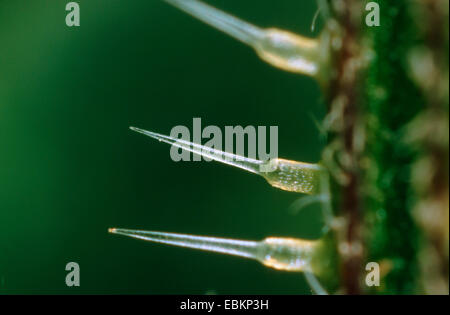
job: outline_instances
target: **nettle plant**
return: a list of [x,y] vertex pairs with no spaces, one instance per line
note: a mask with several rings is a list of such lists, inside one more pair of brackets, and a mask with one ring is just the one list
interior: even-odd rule
[[[320,163],[311,164],[281,159],[262,161],[217,150],[194,143],[136,128],[131,129],[173,146],[263,176],[273,187],[306,195],[296,203],[299,208],[312,203],[320,203],[326,223],[323,236],[316,240],[270,237],[260,241],[239,240],[159,232],[111,228],[110,232],[149,241],[239,256],[254,259],[269,267],[294,272],[303,272],[314,293],[321,294],[332,293],[353,294],[368,293],[391,294],[424,293],[448,293],[449,216],[448,159],[448,0],[381,0],[374,2],[355,0],[318,0],[318,14],[325,20],[321,35],[312,39],[274,28],[262,29],[196,0],[164,0],[169,4],[252,47],[261,59],[280,69],[309,76],[321,86],[329,110],[321,125],[329,140]],[[369,18],[367,10],[375,10]]]

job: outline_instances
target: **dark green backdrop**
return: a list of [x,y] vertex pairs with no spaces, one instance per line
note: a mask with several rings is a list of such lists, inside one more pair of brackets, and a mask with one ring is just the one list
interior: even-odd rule
[[[0,0],[0,293],[142,293],[146,294],[187,293],[251,294],[309,293],[302,275],[267,269],[255,262],[227,256],[153,244],[108,234],[107,227],[123,227],[259,240],[267,236],[319,237],[320,219],[314,206],[293,217],[286,209],[299,195],[273,189],[262,178],[213,162],[173,162],[169,156],[169,146],[129,131],[130,125],[168,134],[174,125],[192,126],[192,117],[201,117],[203,125],[279,125],[279,153],[281,157],[311,162],[319,161],[323,141],[313,119],[321,119],[325,111],[318,86],[312,79],[280,71],[260,61],[251,49],[214,30],[160,1],[128,0],[81,0],[81,27],[72,29],[65,25],[65,0]],[[283,0],[210,0],[212,4],[261,26],[276,26],[312,37],[310,26],[316,7],[315,1]],[[71,261],[79,262],[81,270],[81,285],[78,289],[65,287],[65,264]]]

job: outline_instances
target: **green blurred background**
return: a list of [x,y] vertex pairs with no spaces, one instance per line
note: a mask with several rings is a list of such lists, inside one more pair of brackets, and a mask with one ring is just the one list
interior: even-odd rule
[[[77,294],[81,293],[198,294],[213,292],[220,294],[293,294],[310,292],[302,275],[268,269],[255,262],[227,256],[159,245],[108,234],[107,227],[122,227],[258,240],[268,236],[285,236],[312,238],[320,236],[321,220],[316,207],[309,207],[297,215],[289,214],[288,207],[300,196],[270,187],[262,178],[213,162],[173,162],[169,155],[169,146],[130,131],[130,125],[166,134],[176,125],[185,125],[192,129],[192,117],[202,117],[202,125],[279,126],[279,156],[309,162],[318,162],[324,141],[313,120],[321,120],[325,112],[317,84],[309,78],[280,71],[260,61],[251,49],[160,1],[131,0],[79,1],[81,12],[81,26],[70,28],[65,25],[67,0],[0,0],[0,293],[48,293]],[[209,0],[211,4],[261,26],[275,26],[309,36],[316,36],[309,28],[316,9],[315,1],[281,0]],[[81,287],[65,286],[65,264],[71,261],[79,263],[81,271]]]

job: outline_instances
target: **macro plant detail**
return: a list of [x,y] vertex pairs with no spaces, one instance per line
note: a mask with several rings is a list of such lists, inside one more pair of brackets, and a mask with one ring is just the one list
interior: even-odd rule
[[[253,48],[261,59],[282,70],[310,76],[322,89],[328,112],[321,125],[328,138],[320,163],[315,164],[279,159],[264,161],[249,158],[133,127],[132,130],[179,148],[262,176],[273,187],[292,192],[306,194],[298,203],[318,202],[321,206],[326,224],[323,237],[315,241],[270,236],[260,242],[160,232],[111,228],[108,232],[148,241],[250,258],[276,269],[304,273],[314,292],[318,294],[332,293],[355,294],[368,293],[391,294],[432,293],[448,293],[448,264],[449,246],[448,211],[448,2],[443,0],[420,0],[379,1],[381,26],[377,28],[367,27],[364,22],[366,0],[318,0],[318,12],[324,23],[320,36],[314,39],[274,28],[262,29],[197,0],[164,0],[169,4]],[[381,269],[381,286],[369,287],[364,284],[367,262],[377,262]]]

